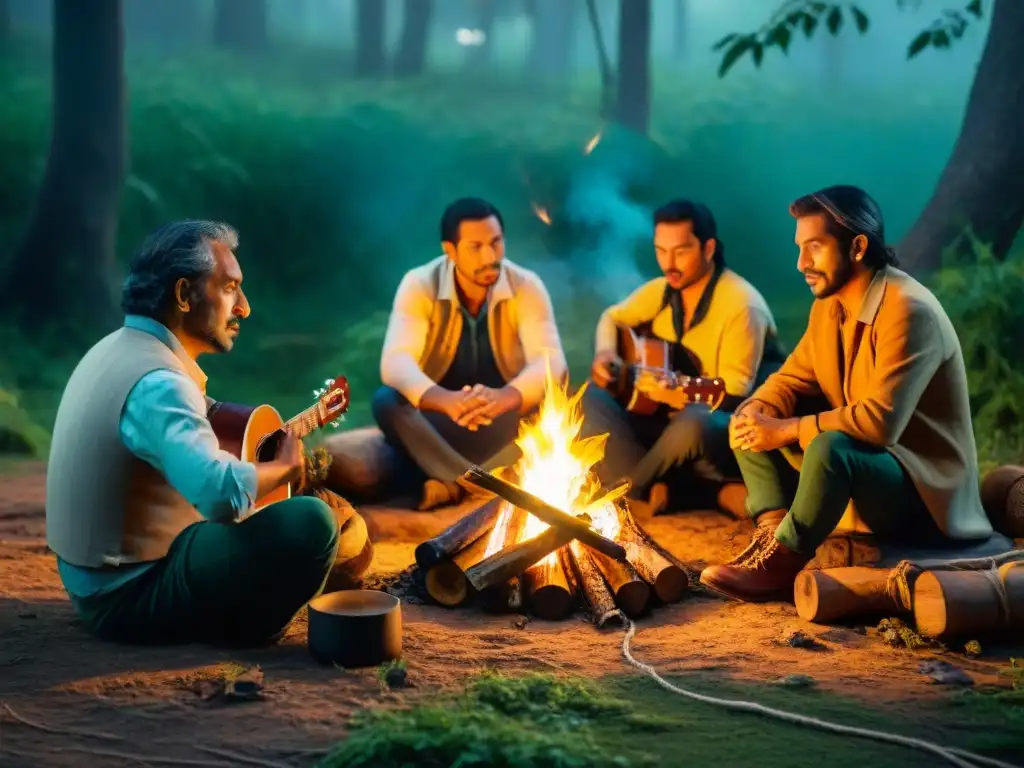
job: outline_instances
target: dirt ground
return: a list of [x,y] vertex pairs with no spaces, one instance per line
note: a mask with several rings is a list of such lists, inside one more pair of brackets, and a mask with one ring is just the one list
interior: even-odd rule
[[[339,739],[350,716],[360,708],[431,695],[441,688],[458,685],[466,675],[487,667],[510,671],[549,670],[593,676],[631,673],[621,656],[622,630],[598,631],[580,615],[558,623],[518,622],[513,618],[413,604],[403,605],[405,655],[414,689],[401,693],[382,690],[374,670],[350,671],[320,668],[306,654],[304,622],[297,620],[280,646],[232,653],[198,646],[153,649],[114,646],[92,639],[79,627],[61,587],[44,538],[44,467],[25,463],[0,475],[0,763],[4,768],[85,765],[297,766],[312,764],[317,752]],[[878,703],[923,700],[946,693],[917,671],[923,654],[889,648],[870,632],[814,626],[800,620],[791,605],[751,605],[729,602],[696,592],[679,604],[660,608],[639,623],[632,650],[638,659],[668,673],[714,670],[737,679],[767,681],[793,672],[813,676],[822,688]],[[643,518],[641,523],[660,544],[696,570],[705,563],[728,558],[744,545],[749,526],[712,511]],[[376,541],[374,575],[398,573],[411,564],[414,545],[444,528],[461,514],[458,508],[427,514],[387,508],[364,508]],[[212,705],[194,692],[196,680],[218,674],[227,664],[260,665],[265,674],[265,699],[250,703]],[[999,682],[1003,658],[955,659],[980,684]],[[792,647],[784,640],[798,629],[816,637],[827,647],[817,652]]]

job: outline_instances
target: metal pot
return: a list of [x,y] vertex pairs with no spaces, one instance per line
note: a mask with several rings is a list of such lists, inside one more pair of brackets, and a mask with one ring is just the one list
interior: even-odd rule
[[387,593],[375,590],[346,590],[321,595],[308,604],[307,644],[311,654],[318,662],[348,668],[375,666],[402,657],[402,633],[401,600]]

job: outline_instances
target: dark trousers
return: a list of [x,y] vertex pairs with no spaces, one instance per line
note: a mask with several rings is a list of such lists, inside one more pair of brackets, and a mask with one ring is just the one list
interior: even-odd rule
[[324,502],[314,497],[295,497],[269,506],[236,525],[200,521],[181,532],[165,557],[142,575],[111,592],[87,598],[71,597],[71,602],[88,630],[102,638],[119,642],[157,644],[203,642],[231,646],[256,645],[267,641],[286,627],[299,610],[321,591],[335,560],[341,535],[335,512]]
[[443,414],[418,410],[394,388],[383,386],[377,390],[372,401],[372,413],[386,440],[396,450],[398,465],[394,476],[402,483],[402,491],[410,490],[427,479],[454,481],[464,474],[473,463],[489,470],[513,464],[518,460],[521,452],[514,442],[517,438],[521,415],[515,412],[505,413],[489,425],[474,432],[458,425]]
[[710,411],[704,406],[691,406],[671,416],[663,415],[642,416],[631,413],[622,408],[609,393],[590,382],[582,400],[584,419],[583,436],[609,434],[604,460],[596,469],[603,484],[609,486],[627,478],[632,482],[634,492],[641,493],[655,480],[685,470],[682,474],[672,478],[678,488],[688,480],[699,479],[718,482],[739,478],[739,469],[728,442],[728,426],[730,414]]
[[752,518],[771,510],[789,510],[776,532],[777,539],[787,547],[810,557],[838,525],[850,501],[854,502],[859,515],[880,540],[931,545],[945,541],[905,470],[886,449],[857,441],[842,432],[822,432],[810,442],[803,456],[801,469],[797,471],[780,451],[760,452],[736,451],[737,461],[748,491],[747,509]]

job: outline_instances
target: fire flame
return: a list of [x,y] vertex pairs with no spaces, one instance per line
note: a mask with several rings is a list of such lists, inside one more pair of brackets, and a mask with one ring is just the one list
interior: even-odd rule
[[[592,518],[591,528],[613,539],[621,526],[613,502],[624,495],[629,486],[622,486],[600,496],[601,486],[592,468],[603,458],[608,435],[604,434],[580,439],[583,422],[580,404],[586,385],[570,398],[567,387],[554,380],[549,366],[545,396],[535,420],[522,425],[517,440],[522,456],[516,468],[519,487],[558,509],[577,516],[586,513]],[[491,555],[503,547],[512,510],[507,506],[491,533],[486,554]],[[523,540],[534,538],[550,526],[530,513],[519,538]],[[553,552],[547,559],[556,557]]]
[[531,203],[534,214],[545,224],[548,225],[552,224],[551,218],[547,210],[543,207],[535,203]]
[[596,147],[600,142],[602,138],[603,130],[599,130],[586,144],[584,150],[584,154],[587,155],[591,154]]

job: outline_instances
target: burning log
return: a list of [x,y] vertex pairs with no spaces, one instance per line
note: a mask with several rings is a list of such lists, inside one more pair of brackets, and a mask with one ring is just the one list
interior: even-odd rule
[[910,610],[898,590],[890,589],[892,570],[866,567],[841,567],[832,569],[800,571],[794,585],[794,604],[800,618],[817,624],[826,624],[856,616],[896,616]]
[[566,566],[565,555],[568,549],[563,545],[560,549],[528,568],[524,573],[521,581],[525,583],[532,613],[540,619],[552,621],[564,618],[572,608],[578,586],[571,568]]
[[[466,571],[465,575],[474,588],[480,591],[507,581],[521,574],[527,569],[574,538],[575,532],[551,527],[536,537],[510,545],[483,560]],[[589,523],[591,518],[584,516],[585,523]]]
[[530,493],[507,481],[497,477],[473,465],[466,474],[466,480],[483,489],[491,492],[512,504],[533,514],[539,519],[551,526],[565,531],[570,536],[562,544],[574,538],[611,557],[621,561],[627,559],[624,548],[593,530],[590,526],[590,518],[586,516],[573,516],[548,504]]
[[439,563],[449,560],[480,538],[487,538],[486,534],[492,529],[502,508],[500,499],[491,499],[466,515],[435,537],[419,544],[415,551],[415,559],[419,567],[426,572]]
[[[518,575],[507,581],[498,583],[479,591],[480,604],[484,611],[497,612],[504,612],[510,610],[517,612],[522,610],[523,604],[521,583]],[[505,528],[503,540],[497,546],[499,550],[509,547],[520,540],[529,515],[523,510],[502,501],[502,508],[507,511],[508,517],[505,523]]]
[[454,559],[436,563],[426,571],[425,582],[426,591],[436,601],[442,605],[453,607],[460,605],[468,598],[473,589],[465,575],[466,570],[485,558],[489,537],[486,533],[455,555]]
[[603,577],[614,596],[615,602],[625,615],[634,618],[642,614],[646,608],[651,594],[651,588],[628,562],[619,562],[591,549],[589,553],[598,570]]
[[991,634],[1001,630],[1012,632],[1024,628],[1024,561],[1003,563],[997,570],[944,570],[926,571],[920,575],[914,586],[913,610],[917,629],[923,636],[934,638],[961,637]]
[[617,538],[625,549],[627,561],[645,581],[653,587],[655,593],[663,603],[678,602],[689,588],[689,581],[686,571],[679,565],[672,562],[657,549],[637,525],[625,503],[621,501],[615,504],[621,527]]
[[570,559],[581,591],[589,607],[594,623],[598,628],[602,628],[614,618],[620,625],[623,621],[623,613],[616,608],[615,599],[597,567],[591,553],[583,544],[574,540],[569,545]]

